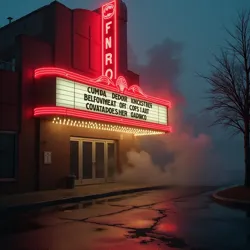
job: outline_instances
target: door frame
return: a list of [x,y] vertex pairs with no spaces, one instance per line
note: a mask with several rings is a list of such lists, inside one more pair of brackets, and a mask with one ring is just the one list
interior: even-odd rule
[[[108,177],[108,143],[110,143],[114,144],[114,149],[115,161],[117,164],[117,144],[116,140],[106,139],[86,138],[84,138],[72,136],[71,138],[70,136],[70,141],[77,141],[78,143],[78,158],[79,156],[78,163],[78,173],[79,179],[74,181],[76,185],[98,184],[109,182],[114,182],[114,176],[110,177]],[[82,176],[83,161],[82,148],[82,142],[92,142],[92,179],[83,179]],[[104,178],[95,178],[95,174],[96,150],[96,142],[99,142],[104,143]]]
[[114,175],[111,177],[108,176],[108,144],[110,143],[111,145],[111,142],[108,142],[105,144],[106,150],[106,176],[105,174],[106,178],[106,182],[115,182],[115,173],[118,169],[118,165],[117,167],[118,161],[117,149],[118,145],[117,143],[114,139],[112,143],[113,145],[114,143],[114,155],[115,159],[114,160],[115,164],[114,169],[115,167],[114,171]]

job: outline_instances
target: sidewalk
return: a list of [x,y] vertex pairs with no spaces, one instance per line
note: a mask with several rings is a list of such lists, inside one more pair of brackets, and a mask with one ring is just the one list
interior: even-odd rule
[[108,197],[118,195],[127,194],[131,193],[164,188],[163,186],[157,186],[139,185],[134,185],[119,183],[108,183],[104,184],[83,186],[79,186],[74,189],[62,189],[47,191],[42,191],[29,193],[9,195],[0,196],[0,210],[11,210],[30,209],[61,204],[65,203],[76,202],[95,199]]
[[233,206],[235,206],[245,208],[249,208],[250,206],[250,190],[242,186],[233,186],[231,187],[225,188],[214,193],[212,196],[215,200],[226,205]]

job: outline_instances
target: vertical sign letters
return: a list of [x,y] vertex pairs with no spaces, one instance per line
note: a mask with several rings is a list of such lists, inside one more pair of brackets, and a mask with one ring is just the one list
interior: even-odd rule
[[117,77],[117,7],[116,0],[114,0],[102,6],[102,75],[108,76],[111,80],[115,80]]

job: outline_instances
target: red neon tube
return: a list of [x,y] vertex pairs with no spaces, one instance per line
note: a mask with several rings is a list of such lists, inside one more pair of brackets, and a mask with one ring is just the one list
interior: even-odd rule
[[[111,1],[102,5],[101,9],[102,9],[102,34],[102,75],[105,75],[104,69],[105,67],[105,42],[105,23],[107,23],[107,20],[112,21],[114,21],[114,29],[112,39],[113,37],[112,41],[114,41],[114,58],[113,63],[114,61],[113,72],[114,76],[113,74],[114,79],[117,79],[118,67],[118,40],[118,27],[117,23],[118,7],[118,1],[116,0],[112,0],[114,1]],[[108,17],[106,16],[105,18],[105,8],[108,8],[109,5],[114,6],[113,14]]]
[[55,115],[71,117],[81,118],[106,122],[115,123],[120,125],[124,125],[142,128],[146,129],[150,129],[165,132],[171,132],[172,130],[170,126],[152,123],[145,122],[143,121],[139,121],[126,118],[114,117],[114,116],[95,113],[87,111],[79,110],[70,108],[60,107],[39,107],[34,109],[34,116],[36,117],[49,116]]
[[35,69],[34,76],[37,79],[42,77],[51,76],[66,78],[67,79],[92,86],[99,88],[106,89],[106,90],[121,94],[134,98],[135,98],[162,105],[171,108],[171,102],[163,99],[158,98],[151,96],[140,94],[140,91],[136,92],[134,91],[140,89],[140,87],[136,85],[131,86],[129,89],[125,89],[123,93],[120,92],[115,83],[105,76],[101,76],[95,79],[90,78],[70,71],[61,68],[53,67],[45,67],[41,68]]

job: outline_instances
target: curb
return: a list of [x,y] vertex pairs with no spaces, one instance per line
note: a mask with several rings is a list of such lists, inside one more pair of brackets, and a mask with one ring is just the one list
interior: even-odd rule
[[170,188],[169,186],[159,186],[147,187],[121,190],[104,193],[94,194],[82,196],[77,196],[66,198],[61,198],[61,199],[45,201],[26,204],[14,206],[6,206],[0,207],[0,213],[3,212],[19,212],[23,211],[40,209],[46,207],[57,205],[61,205],[67,203],[73,203],[77,202],[94,200],[104,198],[116,196],[123,195],[140,192],[155,190],[159,190],[163,189]]
[[239,186],[237,185],[233,185],[235,186],[230,186],[230,187],[217,190],[216,192],[212,194],[212,198],[213,198],[219,202],[221,202],[233,205],[250,206],[250,202],[249,201],[239,200],[234,199],[230,198],[223,197],[219,195],[218,196],[218,192],[220,192],[230,188],[237,187]]

